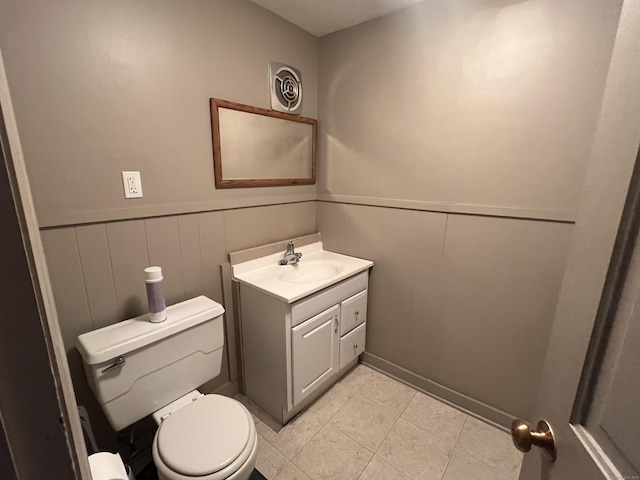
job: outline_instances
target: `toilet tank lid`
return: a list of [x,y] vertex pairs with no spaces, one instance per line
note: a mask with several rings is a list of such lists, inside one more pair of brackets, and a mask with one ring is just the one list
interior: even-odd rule
[[109,361],[187,329],[222,315],[225,310],[221,305],[205,296],[199,296],[167,307],[167,319],[160,323],[151,323],[147,314],[119,322],[109,326],[85,333],[77,337],[76,345],[86,363],[93,365]]

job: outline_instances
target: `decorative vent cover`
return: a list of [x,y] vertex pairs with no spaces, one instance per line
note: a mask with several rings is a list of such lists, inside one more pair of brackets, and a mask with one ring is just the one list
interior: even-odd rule
[[300,71],[290,66],[275,62],[269,62],[269,69],[271,108],[272,110],[294,114],[301,114],[302,108],[302,80]]

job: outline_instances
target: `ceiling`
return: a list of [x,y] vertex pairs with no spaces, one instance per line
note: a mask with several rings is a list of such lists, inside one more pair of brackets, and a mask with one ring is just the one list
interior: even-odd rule
[[251,0],[254,2],[318,37],[394,12],[424,1],[425,0]]

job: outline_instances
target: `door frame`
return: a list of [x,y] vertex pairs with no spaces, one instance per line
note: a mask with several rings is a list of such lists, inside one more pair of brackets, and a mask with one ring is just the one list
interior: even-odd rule
[[554,430],[558,447],[558,460],[553,464],[541,462],[538,455],[526,454],[520,480],[578,478],[586,480],[602,478],[592,458],[583,447],[570,423],[575,420],[576,405],[580,395],[580,384],[599,312],[608,279],[615,268],[614,248],[617,238],[623,239],[625,234],[618,235],[621,228],[630,228],[621,223],[640,143],[640,0],[625,0],[622,9],[605,88],[598,125],[592,147],[575,226],[572,246],[569,254],[542,374],[534,419],[548,419]]
[[[27,277],[14,278],[14,272],[0,272],[1,285],[14,295],[2,308],[6,317],[0,325],[0,335],[18,331],[10,345],[4,344],[0,358],[12,373],[3,378],[0,393],[0,423],[4,440],[0,444],[1,463],[17,478],[44,478],[49,475],[58,478],[91,479],[86,447],[63,343],[29,183],[2,55],[0,49],[0,150],[3,172],[0,187],[12,200],[0,206],[4,218],[12,221],[13,229],[4,233],[3,243],[12,245],[16,268],[28,273]],[[23,382],[20,377],[29,377]]]

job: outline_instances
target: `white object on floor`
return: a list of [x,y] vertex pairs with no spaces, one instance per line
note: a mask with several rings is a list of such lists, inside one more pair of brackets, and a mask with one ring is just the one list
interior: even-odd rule
[[99,452],[88,456],[89,463],[92,479],[93,480],[127,480],[129,479],[123,462],[119,454],[113,454],[109,452]]

